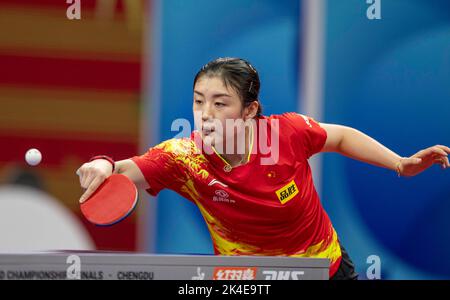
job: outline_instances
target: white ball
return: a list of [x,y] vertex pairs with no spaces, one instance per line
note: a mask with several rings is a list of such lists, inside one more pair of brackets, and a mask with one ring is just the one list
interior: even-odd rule
[[41,162],[42,158],[42,155],[40,151],[36,149],[33,148],[28,150],[25,155],[25,159],[28,164],[32,166],[36,166],[37,165]]

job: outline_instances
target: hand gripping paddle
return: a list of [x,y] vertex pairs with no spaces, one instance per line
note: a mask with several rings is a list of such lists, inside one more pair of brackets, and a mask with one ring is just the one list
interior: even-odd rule
[[118,174],[113,174],[105,180],[89,198],[80,205],[81,211],[87,220],[96,225],[103,226],[108,226],[116,224],[126,218],[134,209],[137,203],[138,192],[136,187],[130,179],[124,175]]

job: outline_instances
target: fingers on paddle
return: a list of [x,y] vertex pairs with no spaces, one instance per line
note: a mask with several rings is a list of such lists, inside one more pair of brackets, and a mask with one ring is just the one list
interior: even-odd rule
[[103,176],[104,177],[102,173],[91,166],[84,164],[81,168],[77,170],[77,174],[79,175],[80,183],[80,184],[83,189],[87,189],[91,184],[95,178],[99,176]]
[[93,173],[87,173],[87,175],[83,177],[81,184],[81,187],[85,189],[86,189],[90,186],[92,182],[96,177],[97,176]]
[[89,174],[89,168],[85,165],[87,164],[83,164],[78,170],[77,168],[76,174],[79,178],[80,186],[85,189],[86,188],[85,184],[86,184],[87,177]]
[[85,202],[97,189],[103,182],[106,178],[104,175],[98,175],[92,180],[88,186],[86,191],[85,192],[81,197],[79,201],[81,203]]

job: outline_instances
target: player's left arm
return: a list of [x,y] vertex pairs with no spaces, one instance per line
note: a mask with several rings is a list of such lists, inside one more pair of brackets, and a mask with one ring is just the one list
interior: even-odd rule
[[450,167],[448,156],[450,152],[450,148],[446,146],[440,145],[433,146],[419,151],[410,157],[402,157],[386,147],[374,139],[358,130],[350,127],[340,125],[320,123],[320,125],[327,133],[327,139],[321,152],[336,152],[351,158],[374,165],[394,170],[403,176],[413,176],[418,174],[435,164],[439,164],[444,168]]

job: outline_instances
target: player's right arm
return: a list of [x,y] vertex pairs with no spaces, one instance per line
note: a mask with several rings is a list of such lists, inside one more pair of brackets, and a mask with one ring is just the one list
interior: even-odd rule
[[[83,164],[77,171],[79,178],[81,187],[86,190],[79,200],[81,203],[88,199],[107,178],[112,175],[112,166],[110,162],[104,159],[97,159]],[[138,166],[130,159],[127,159],[115,162],[115,168],[114,173],[124,175],[131,179],[139,188],[148,189],[149,185]]]

